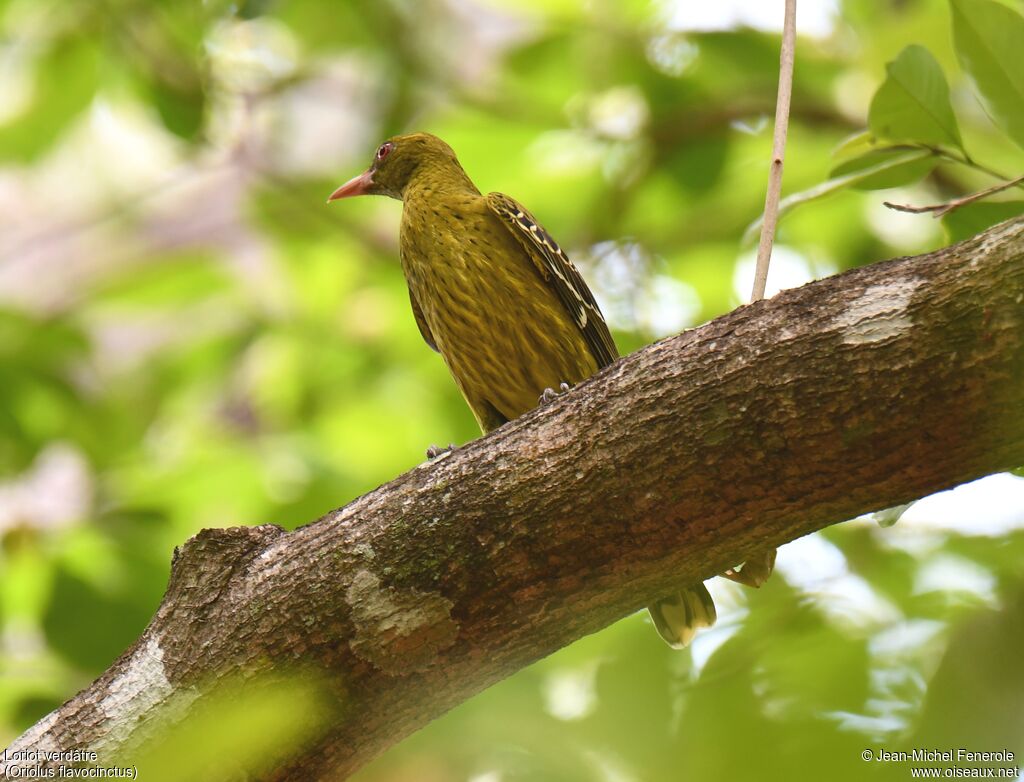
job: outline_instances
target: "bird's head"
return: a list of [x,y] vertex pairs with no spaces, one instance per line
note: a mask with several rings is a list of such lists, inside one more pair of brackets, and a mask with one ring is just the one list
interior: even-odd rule
[[415,177],[427,174],[442,178],[449,174],[465,181],[466,176],[450,146],[439,138],[427,133],[418,132],[393,137],[383,142],[377,149],[372,163],[366,171],[350,180],[334,191],[327,202],[359,195],[383,195],[402,200],[407,186]]

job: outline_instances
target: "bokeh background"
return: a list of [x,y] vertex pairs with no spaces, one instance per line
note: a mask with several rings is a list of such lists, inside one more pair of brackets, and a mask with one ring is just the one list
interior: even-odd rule
[[[748,297],[754,253],[739,238],[763,205],[777,74],[782,2],[650,0],[0,0],[0,746],[87,684],[138,636],[162,598],[173,548],[203,527],[274,523],[293,529],[420,463],[428,444],[469,441],[479,433],[441,362],[418,336],[397,259],[398,203],[384,198],[324,204],[333,187],[366,167],[379,140],[399,131],[426,129],[450,141],[481,190],[502,190],[529,205],[590,279],[623,352],[723,314]],[[918,502],[891,528],[865,517],[783,547],[777,575],[758,593],[715,580],[721,620],[685,653],[670,652],[640,613],[562,650],[456,709],[360,772],[359,782],[565,780],[908,778],[907,768],[862,762],[864,747],[1008,749],[1024,756],[1024,480],[1007,473]],[[885,77],[885,64],[910,42],[928,46],[948,76],[965,143],[992,169],[1024,173],[1024,153],[992,124],[959,68],[951,40],[949,6],[941,0],[817,0],[801,3],[795,87],[784,191],[794,193],[827,180],[837,144],[864,127],[872,94]],[[941,247],[951,238],[938,220],[886,210],[882,200],[927,204],[993,183],[974,169],[949,164],[897,189],[841,192],[788,214],[780,226],[769,291],[882,259]]]

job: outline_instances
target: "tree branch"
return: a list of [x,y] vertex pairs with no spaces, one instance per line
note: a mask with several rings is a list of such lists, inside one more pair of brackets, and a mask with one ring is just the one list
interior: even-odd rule
[[141,638],[102,677],[17,739],[10,750],[93,748],[131,760],[133,748],[165,723],[194,716],[214,684],[239,673],[251,678],[301,665],[317,670],[341,708],[315,744],[283,761],[269,777],[282,780],[339,779],[454,705],[532,662],[640,608],[676,587],[723,571],[751,554],[865,512],[896,505],[1024,461],[1024,221],[1018,218],[950,249],[868,266],[777,295],[625,357],[560,399],[289,534],[273,526],[203,531],[177,551],[163,604]]

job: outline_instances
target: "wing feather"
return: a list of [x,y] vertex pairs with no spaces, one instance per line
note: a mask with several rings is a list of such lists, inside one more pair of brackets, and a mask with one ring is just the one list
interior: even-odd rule
[[488,204],[524,248],[543,278],[554,291],[579,328],[599,367],[607,366],[619,355],[605,320],[592,293],[576,268],[553,239],[528,211],[512,198],[500,193],[492,192],[486,196]]
[[409,292],[411,305],[415,320],[421,334],[427,345],[436,352],[440,352],[436,344],[436,342],[428,325],[417,300],[410,286]]

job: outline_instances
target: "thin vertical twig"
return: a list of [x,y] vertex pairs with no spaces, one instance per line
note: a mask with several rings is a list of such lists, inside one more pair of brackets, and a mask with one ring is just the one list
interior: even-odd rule
[[795,49],[796,0],[786,0],[780,62],[780,68],[772,154],[765,204],[764,216],[759,243],[751,302],[764,298],[771,253],[777,221],[781,189],[785,148],[790,110]]

